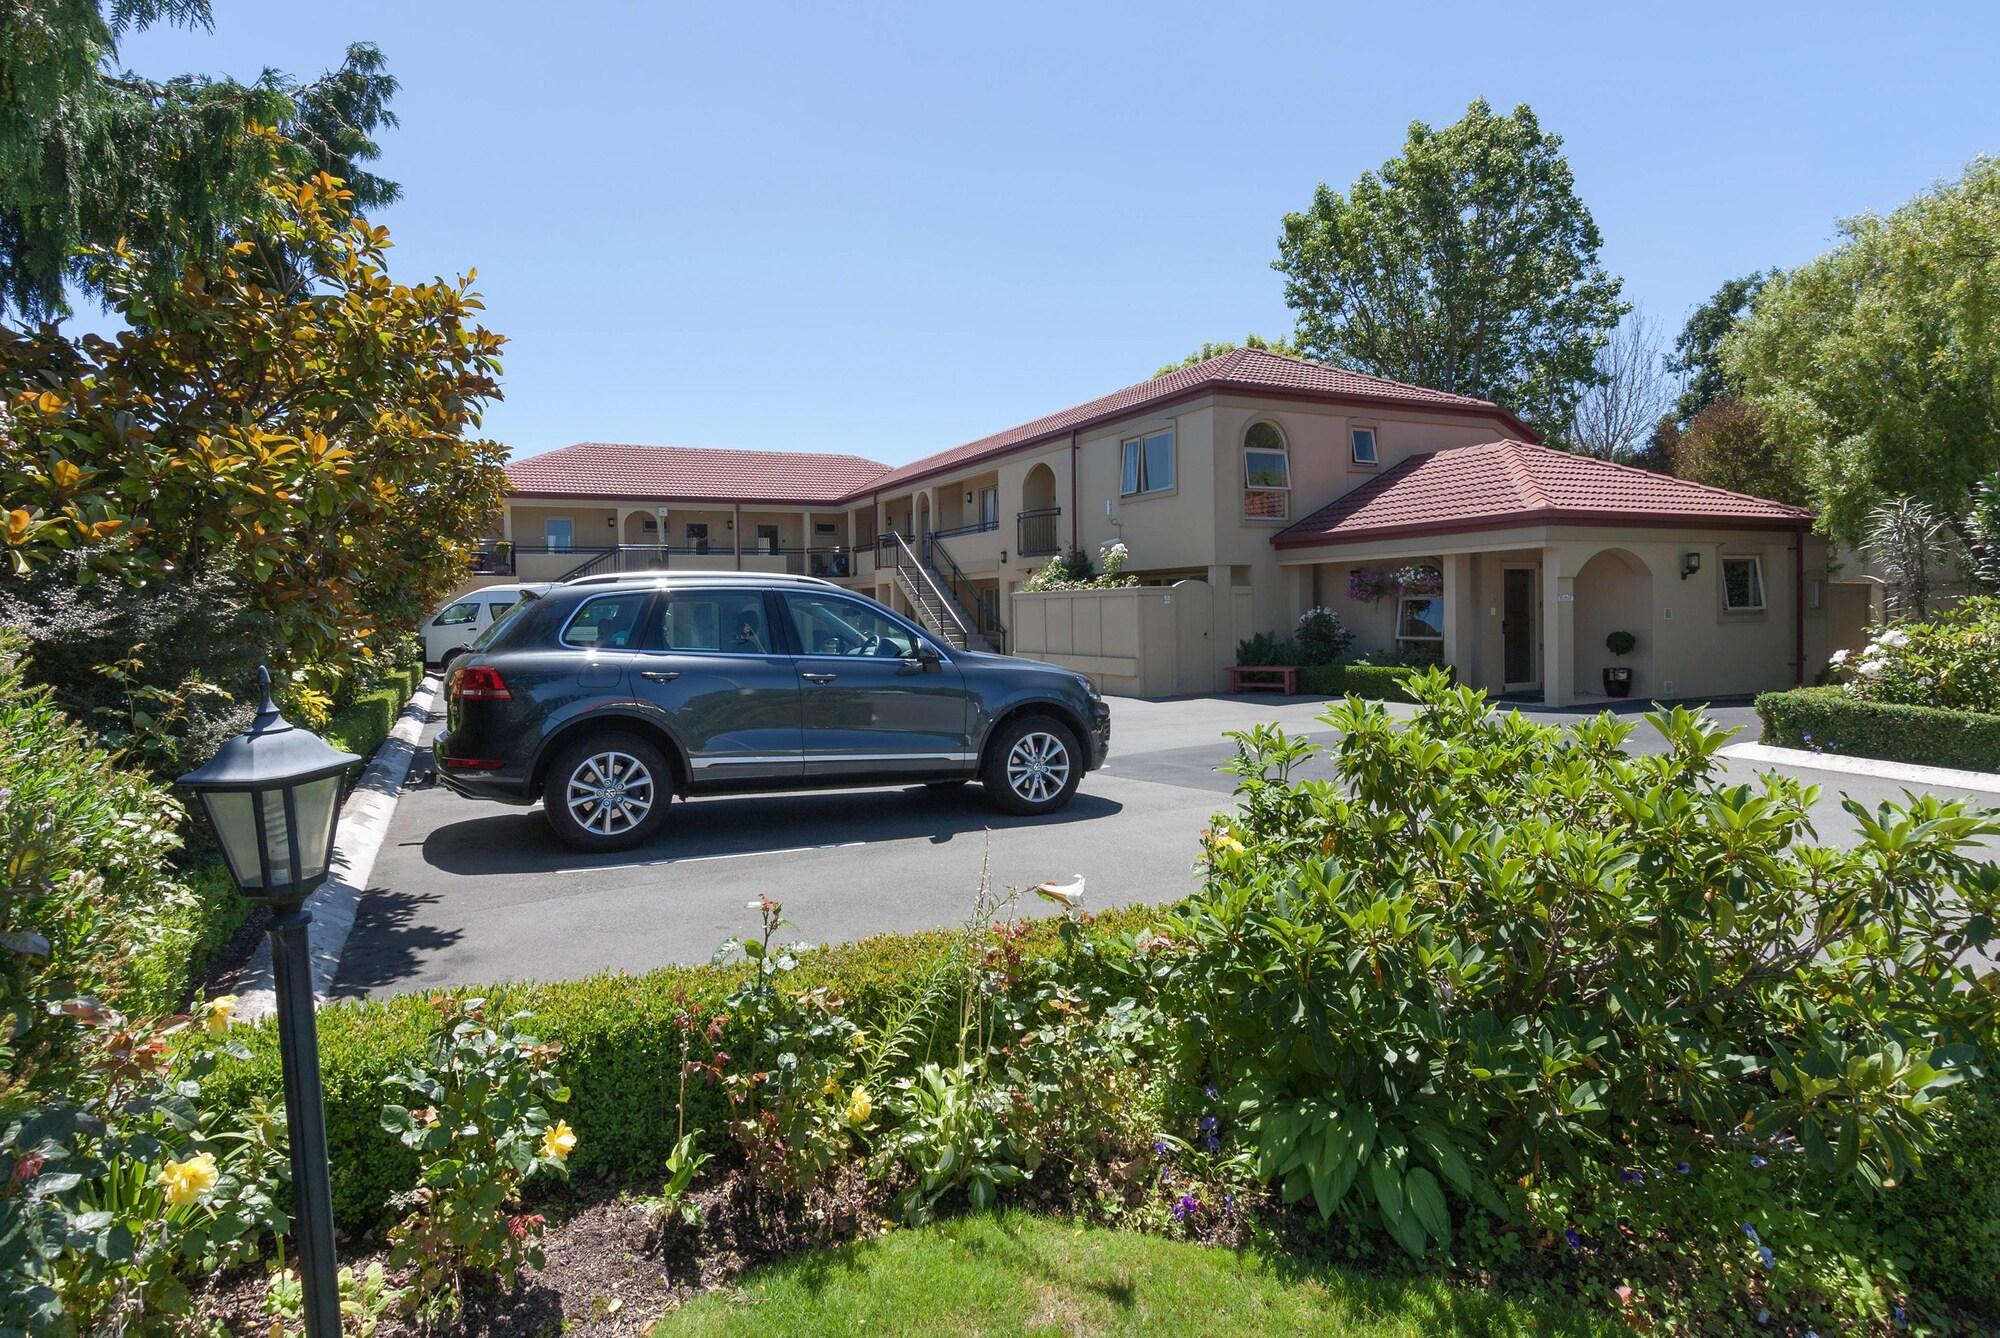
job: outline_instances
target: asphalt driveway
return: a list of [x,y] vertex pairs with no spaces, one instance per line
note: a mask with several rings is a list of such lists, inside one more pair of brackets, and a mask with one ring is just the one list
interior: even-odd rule
[[[585,857],[556,843],[539,812],[464,800],[414,775],[397,808],[343,958],[335,993],[381,995],[443,985],[578,977],[609,969],[639,971],[665,964],[706,960],[720,941],[753,927],[746,902],[763,893],[781,900],[799,938],[818,943],[964,922],[983,871],[999,889],[1084,874],[1091,909],[1173,900],[1193,889],[1198,832],[1229,805],[1232,778],[1216,770],[1232,753],[1223,732],[1270,719],[1325,742],[1332,732],[1317,722],[1323,700],[1252,696],[1113,702],[1113,748],[1108,767],[1087,777],[1069,809],[1048,818],[1016,818],[990,810],[976,786],[941,795],[914,787],[708,798],[677,805],[666,835],[647,847],[620,855]],[[1815,816],[1822,839],[1841,841],[1853,831],[1836,793],[1843,790],[1870,804],[1898,795],[1901,786],[1872,778],[1820,772],[1803,774],[1827,787]],[[1739,703],[1710,712],[1754,739],[1755,714]],[[1632,746],[1644,748],[1658,737],[1643,723]],[[1754,768],[1731,762],[1730,771],[1748,780]]]

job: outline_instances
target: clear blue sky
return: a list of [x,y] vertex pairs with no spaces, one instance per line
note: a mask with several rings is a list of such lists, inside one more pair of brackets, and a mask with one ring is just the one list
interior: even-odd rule
[[1269,267],[1282,214],[1397,153],[1412,118],[1445,124],[1480,94],[1503,109],[1525,100],[1560,135],[1625,291],[1670,330],[1725,277],[1824,251],[1840,215],[1892,207],[2000,143],[2000,6],[1985,4],[1375,4],[606,4],[217,0],[215,33],[148,32],[127,41],[124,62],[144,72],[317,73],[353,39],[377,42],[404,85],[379,169],[404,185],[405,201],[380,216],[396,234],[395,273],[407,282],[477,266],[491,327],[508,336],[504,400],[486,430],[522,455],[584,439],[856,452],[897,463],[1133,382],[1206,340],[1289,330],[1279,276]]

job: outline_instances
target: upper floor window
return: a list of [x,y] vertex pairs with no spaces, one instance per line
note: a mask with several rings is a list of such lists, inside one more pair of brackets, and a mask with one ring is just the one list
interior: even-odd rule
[[1354,463],[1365,465],[1375,465],[1378,461],[1376,436],[1374,428],[1358,427],[1351,430],[1351,457]]
[[1766,607],[1760,559],[1753,556],[1733,557],[1725,556],[1722,561],[1722,575],[1726,611],[1738,612],[1761,611]]
[[1122,445],[1121,494],[1126,496],[1171,491],[1176,487],[1174,440],[1173,433],[1171,429],[1123,440]]
[[573,520],[568,517],[549,517],[545,523],[546,546],[552,551],[572,551],[574,542]]
[[1267,422],[1258,422],[1251,425],[1244,437],[1244,489],[1243,514],[1246,519],[1281,520],[1287,519],[1290,487],[1288,456],[1284,437],[1276,426]]

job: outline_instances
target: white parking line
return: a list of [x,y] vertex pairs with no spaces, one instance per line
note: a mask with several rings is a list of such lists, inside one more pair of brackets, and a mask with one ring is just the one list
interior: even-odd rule
[[665,866],[691,863],[706,862],[860,847],[867,843],[860,841],[847,842],[764,850],[765,849],[700,856],[673,857],[653,860],[645,860],[616,864],[604,864],[552,870],[554,874],[586,873],[605,870]]

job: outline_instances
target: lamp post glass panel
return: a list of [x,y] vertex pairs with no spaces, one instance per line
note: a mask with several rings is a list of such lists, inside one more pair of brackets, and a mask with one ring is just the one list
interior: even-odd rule
[[226,741],[209,763],[179,778],[181,784],[200,796],[240,895],[273,906],[269,928],[296,1209],[295,1235],[305,1298],[307,1329],[312,1338],[338,1338],[340,1322],[331,1201],[308,937],[311,916],[302,902],[326,880],[333,848],[342,774],[360,759],[287,722],[271,699],[269,670],[259,669],[260,706],[248,729]]

